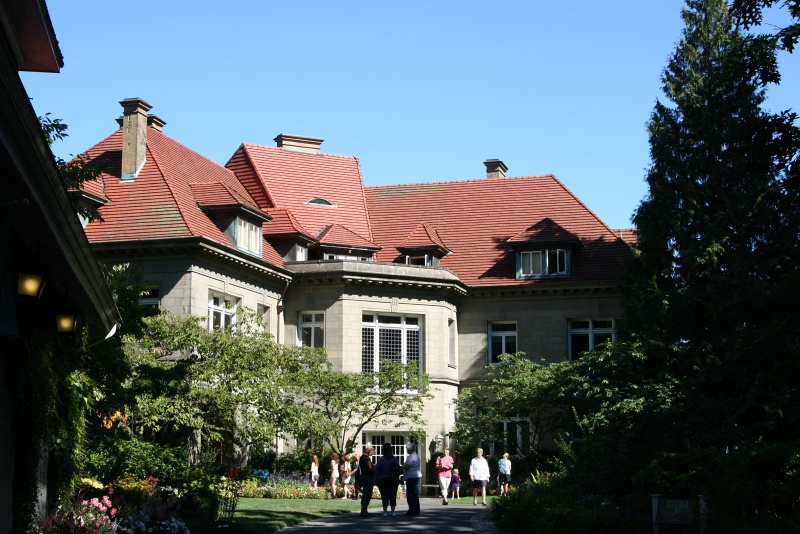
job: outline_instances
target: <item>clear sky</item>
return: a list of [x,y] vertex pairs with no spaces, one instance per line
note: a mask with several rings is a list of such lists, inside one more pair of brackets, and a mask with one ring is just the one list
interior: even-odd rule
[[[323,152],[359,157],[365,185],[473,179],[485,177],[484,159],[499,158],[508,166],[508,176],[554,174],[611,228],[630,227],[630,216],[646,193],[645,172],[650,160],[645,125],[657,99],[662,98],[660,75],[680,36],[682,0],[485,0],[308,1],[204,0],[48,0],[48,7],[66,64],[59,74],[22,73],[22,78],[38,114],[50,113],[68,124],[70,137],[53,145],[54,152],[66,160],[111,134],[122,111],[120,99],[142,97],[166,123],[164,133],[223,166],[242,142],[272,145],[279,132],[321,137]],[[800,53],[781,58],[782,86],[770,91],[769,108],[800,108]]]

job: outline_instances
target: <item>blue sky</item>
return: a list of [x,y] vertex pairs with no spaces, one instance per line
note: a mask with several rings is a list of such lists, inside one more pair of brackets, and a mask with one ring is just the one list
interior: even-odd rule
[[[650,160],[645,124],[660,93],[660,75],[680,36],[682,0],[446,1],[296,1],[140,0],[135,3],[104,0],[49,0],[48,7],[66,64],[59,74],[22,73],[22,78],[38,114],[50,113],[68,124],[70,137],[53,145],[54,152],[67,160],[115,131],[123,98],[140,97],[167,123],[163,133],[223,165],[242,142],[272,145],[279,132],[321,137],[323,152],[358,156],[366,185],[483,178],[485,159],[500,158],[508,167],[508,176],[554,174],[612,228],[629,227],[631,214],[646,193],[645,170]],[[782,85],[770,91],[770,109],[796,108],[800,85],[800,55],[781,57]]]

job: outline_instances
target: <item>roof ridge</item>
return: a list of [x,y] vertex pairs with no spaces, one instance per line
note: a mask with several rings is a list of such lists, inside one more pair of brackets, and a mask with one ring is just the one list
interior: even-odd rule
[[[246,162],[254,172],[258,179],[258,184],[269,202],[273,207],[277,207],[275,200],[270,193],[265,180],[260,171],[259,166],[255,164],[252,157],[247,148],[249,143],[242,143],[241,146]],[[236,173],[233,173],[237,180],[241,181]]]
[[159,159],[153,151],[148,143],[145,143],[146,151],[150,153],[159,175],[163,181],[168,190],[173,202],[176,207],[182,221],[185,227],[191,235],[194,235],[194,231],[188,221],[174,190],[170,180],[167,179],[165,172],[162,166],[159,162]]
[[289,150],[276,146],[264,145],[257,143],[250,143],[244,142],[240,145],[269,149],[294,154],[309,156],[322,156],[346,159],[353,159],[358,160],[358,156],[337,154],[325,152],[311,153]]
[[449,180],[442,180],[423,182],[413,182],[398,184],[386,184],[363,186],[373,189],[397,187],[403,187],[425,185],[433,185],[459,183],[482,183],[492,181],[502,182],[512,180],[536,178],[544,178],[551,177],[560,183],[560,181],[553,173],[546,173],[548,174],[536,175],[514,176],[511,177],[485,178],[455,179]]

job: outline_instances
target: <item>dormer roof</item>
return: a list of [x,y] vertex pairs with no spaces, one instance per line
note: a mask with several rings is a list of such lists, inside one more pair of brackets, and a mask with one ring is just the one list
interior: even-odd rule
[[397,250],[403,253],[418,251],[434,250],[443,255],[450,253],[450,250],[443,243],[437,231],[425,223],[419,223],[405,238],[401,243],[396,246]]
[[580,246],[580,239],[570,232],[566,230],[551,219],[546,217],[532,226],[508,239],[507,242],[516,248],[525,248],[550,246],[554,245],[571,246]]
[[342,225],[338,224],[332,224],[322,230],[317,237],[318,244],[325,247],[348,248],[355,248],[361,250],[376,252],[382,248],[367,239],[359,235]]
[[220,211],[240,211],[245,213],[251,217],[264,221],[268,221],[272,219],[268,214],[259,209],[249,197],[247,198],[224,183],[220,182],[192,182],[189,186],[193,194],[198,207],[207,212]]

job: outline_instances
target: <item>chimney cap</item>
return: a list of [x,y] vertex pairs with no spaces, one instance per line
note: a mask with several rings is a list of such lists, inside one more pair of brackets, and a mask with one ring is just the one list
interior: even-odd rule
[[509,168],[499,159],[486,159],[484,163],[487,173],[487,178],[500,177],[505,177],[505,173]]
[[277,144],[278,147],[283,148],[287,150],[315,154],[320,153],[323,139],[314,137],[282,133],[273,139]]
[[141,109],[144,113],[152,109],[152,106],[142,99],[137,97],[133,98],[126,98],[118,103],[124,108],[124,113],[133,112]]
[[163,126],[167,123],[162,119],[156,115],[152,114],[147,114],[147,125],[158,131],[162,131]]

